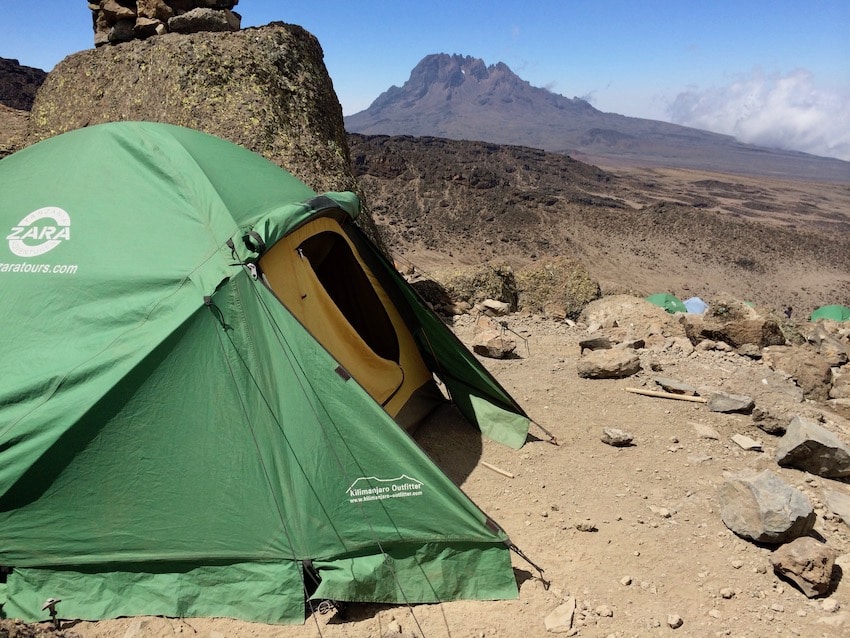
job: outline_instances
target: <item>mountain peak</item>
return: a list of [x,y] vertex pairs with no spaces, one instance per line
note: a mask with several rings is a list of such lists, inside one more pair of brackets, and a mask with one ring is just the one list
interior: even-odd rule
[[[520,120],[542,109],[561,112],[565,110],[578,114],[597,112],[585,100],[569,99],[541,88],[534,87],[517,75],[503,61],[489,66],[481,59],[457,54],[438,53],[425,56],[412,70],[409,78],[402,87],[392,86],[377,98],[368,109],[347,119],[355,132],[366,132],[363,128],[369,128],[370,122],[402,119],[409,120],[408,116],[430,120],[429,127],[434,123],[434,114],[440,115],[447,122],[473,115],[487,119],[487,113],[506,113]],[[436,134],[429,129],[429,133],[414,132],[406,128],[404,134]],[[457,137],[448,131],[443,131],[448,137]]]
[[518,76],[503,62],[488,66],[479,58],[441,53],[428,55],[417,64],[402,87],[393,86],[381,95],[365,110],[345,118],[347,132],[371,135],[433,137],[532,147],[593,161],[605,157],[621,165],[657,165],[794,177],[815,176],[824,181],[847,181],[847,162],[741,144],[731,137],[659,121],[601,112],[580,98],[569,98],[532,85]]

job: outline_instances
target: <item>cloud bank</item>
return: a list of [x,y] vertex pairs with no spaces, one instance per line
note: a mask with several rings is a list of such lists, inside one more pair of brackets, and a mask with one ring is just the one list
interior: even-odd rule
[[706,89],[692,88],[679,94],[668,108],[668,113],[673,123],[731,135],[742,142],[773,148],[798,151],[850,161],[850,89],[843,94],[818,89],[810,71],[799,69],[784,75],[769,75],[756,70],[748,77],[742,77],[725,86]]

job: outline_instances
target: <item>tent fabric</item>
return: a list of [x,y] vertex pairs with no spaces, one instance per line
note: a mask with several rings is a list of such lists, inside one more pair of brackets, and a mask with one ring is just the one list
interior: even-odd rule
[[839,322],[850,321],[850,307],[842,305],[833,304],[831,305],[825,305],[818,308],[811,313],[810,318],[811,321],[816,321],[820,319],[825,319]]
[[[344,192],[318,195],[282,169],[243,148],[199,132],[163,124],[128,122],[93,126],[46,140],[0,161],[0,218],[8,237],[0,249],[0,343],[6,374],[0,386],[0,565],[12,569],[0,590],[1,613],[30,621],[46,619],[42,601],[57,596],[59,617],[93,619],[130,615],[223,616],[266,622],[304,622],[307,564],[322,580],[312,597],[399,603],[474,598],[497,599],[516,597],[507,535],[457,488],[380,405],[263,283],[257,265],[265,251],[312,219],[328,216],[348,225],[357,246],[372,252],[366,261],[379,262],[378,252],[350,221],[357,215],[357,198]],[[530,422],[520,407],[394,271],[377,273],[403,317],[416,319],[410,329],[430,370],[449,386],[453,401],[485,433],[520,447]]]
[[685,313],[688,312],[686,307],[680,299],[674,295],[669,293],[659,293],[646,297],[645,300],[653,304],[662,308],[671,314],[679,312]]
[[688,314],[704,314],[709,307],[707,303],[698,297],[692,297],[682,302]]

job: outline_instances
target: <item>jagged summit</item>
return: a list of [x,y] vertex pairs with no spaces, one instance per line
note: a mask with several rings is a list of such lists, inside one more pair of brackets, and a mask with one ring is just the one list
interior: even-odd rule
[[581,98],[568,98],[531,84],[518,76],[503,62],[490,65],[475,57],[440,53],[425,56],[412,70],[409,78],[401,87],[393,86],[383,93],[365,110],[344,118],[347,132],[369,135],[404,135],[478,141],[531,147],[570,155],[580,160],[621,165],[679,167],[735,173],[847,182],[849,163],[795,152],[775,150],[739,143],[732,137],[658,121],[602,112]]
[[462,109],[468,104],[482,110],[504,109],[504,105],[516,102],[517,110],[526,110],[541,102],[556,108],[568,108],[584,111],[597,112],[588,102],[578,99],[570,99],[533,86],[518,76],[503,62],[488,66],[479,58],[453,54],[429,54],[420,61],[412,71],[407,82],[401,88],[394,86],[379,96],[367,110],[380,112],[400,105],[404,108],[421,107],[441,107],[445,111],[451,111],[454,105]]
[[[417,64],[402,87],[393,86],[381,95],[364,111],[346,118],[347,129],[352,132],[441,136],[456,139],[478,139],[502,143],[524,143],[518,139],[523,130],[512,130],[532,120],[542,126],[547,119],[551,121],[566,113],[579,118],[601,113],[584,100],[566,98],[542,88],[535,87],[518,76],[503,62],[488,66],[479,58],[441,53],[428,55]],[[493,138],[491,130],[506,128],[505,136]]]

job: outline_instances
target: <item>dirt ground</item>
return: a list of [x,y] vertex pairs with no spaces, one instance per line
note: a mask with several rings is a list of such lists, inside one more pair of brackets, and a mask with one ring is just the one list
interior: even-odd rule
[[[748,469],[771,469],[811,498],[819,517],[814,531],[842,556],[837,563],[850,570],[850,527],[824,508],[824,488],[850,493],[850,485],[778,467],[772,456],[778,439],[756,428],[751,415],[711,413],[704,404],[644,396],[626,391],[630,387],[654,387],[653,377],[660,374],[692,384],[703,394],[717,388],[748,395],[773,412],[822,418],[843,440],[850,440],[850,423],[823,406],[799,401],[799,391],[786,376],[757,361],[726,352],[687,352],[677,347],[675,325],[665,324],[666,337],[641,352],[642,372],[623,380],[589,380],[578,377],[579,341],[588,337],[587,326],[513,314],[506,321],[518,343],[516,359],[482,360],[538,424],[554,435],[559,445],[550,444],[542,428],[532,425],[532,440],[518,452],[481,438],[478,432],[448,412],[416,434],[421,444],[474,501],[506,530],[528,559],[544,570],[542,575],[520,555],[513,558],[520,598],[501,602],[464,601],[411,607],[351,604],[344,619],[332,613],[311,616],[303,626],[271,626],[224,619],[137,618],[63,624],[63,635],[87,638],[197,636],[201,638],[275,638],[417,636],[466,638],[547,636],[545,617],[571,596],[578,606],[571,634],[585,637],[680,636],[775,636],[850,636],[850,579],[836,567],[831,593],[813,600],[774,574],[769,561],[771,550],[738,537],[725,527],[718,511],[718,488],[728,474]],[[614,310],[638,337],[652,323],[665,319],[638,299],[633,307]],[[620,448],[603,444],[600,436],[606,427],[623,429],[635,436],[633,446]],[[744,451],[730,439],[738,433],[763,442],[763,452]],[[473,317],[459,317],[455,331],[468,344],[472,336]],[[699,438],[696,423],[714,428],[719,439]],[[674,630],[667,622],[673,614],[684,622]]]

